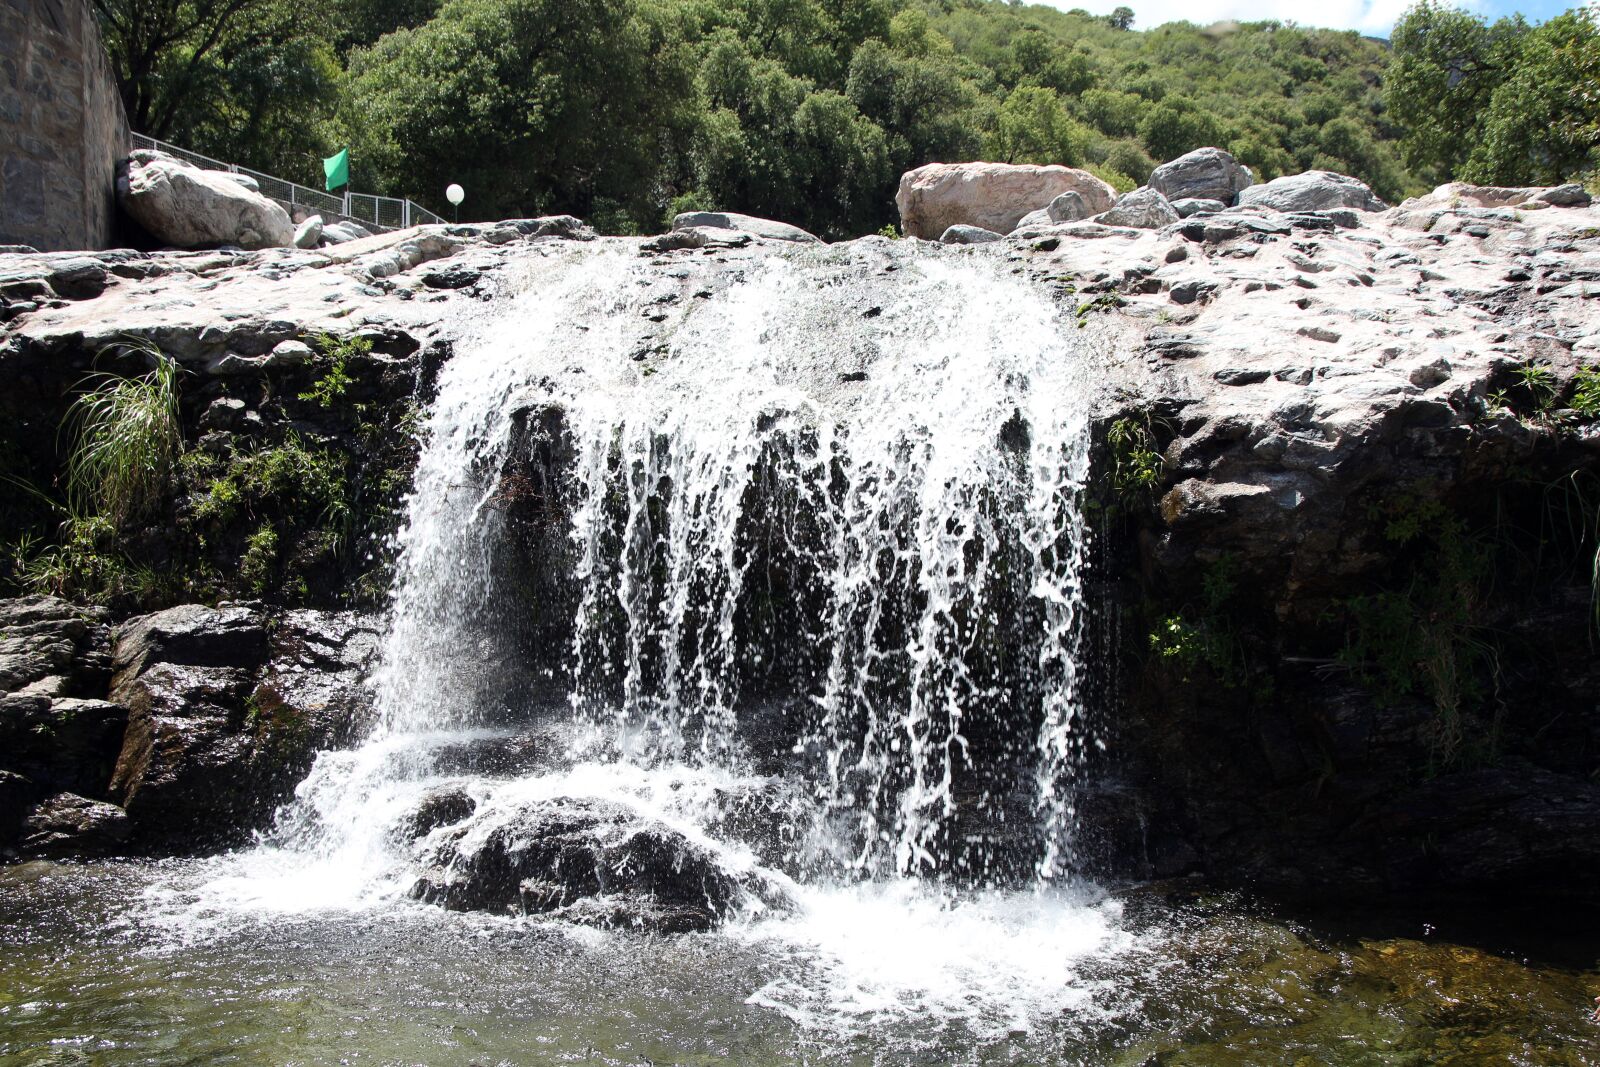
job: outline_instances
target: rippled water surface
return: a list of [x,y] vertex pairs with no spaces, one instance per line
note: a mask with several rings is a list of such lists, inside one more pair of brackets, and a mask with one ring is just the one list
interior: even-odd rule
[[[713,934],[663,937],[444,912],[405,904],[197,920],[182,894],[214,874],[208,863],[74,866],[31,864],[0,872],[0,1063],[9,1064],[1112,1064],[1600,1064],[1600,1028],[1588,1018],[1600,973],[1450,942],[1441,930],[1375,940],[1325,933],[1261,916],[1231,900],[1179,902],[1147,888],[1106,896],[1021,894],[940,901],[926,888],[904,883],[817,892],[793,917],[759,919]],[[1582,943],[1568,943],[1566,956],[1583,959]]]

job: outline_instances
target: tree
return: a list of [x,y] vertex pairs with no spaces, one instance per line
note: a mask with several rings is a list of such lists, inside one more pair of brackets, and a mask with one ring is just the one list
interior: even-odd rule
[[211,78],[220,56],[271,55],[307,38],[306,26],[315,24],[306,0],[92,0],[129,121],[136,130],[158,138],[168,138],[186,110],[195,109],[201,96],[216,95],[217,87]]
[[1108,16],[1107,21],[1114,29],[1125,31],[1130,30],[1135,19],[1135,12],[1127,6],[1119,6]]
[[1012,91],[998,110],[995,127],[986,143],[990,157],[1002,162],[1077,165],[1082,164],[1089,139],[1088,131],[1068,116],[1053,89],[1024,85]]
[[1500,20],[1492,26],[1466,11],[1439,7],[1430,0],[1425,0],[1407,11],[1396,25],[1391,39],[1394,57],[1386,76],[1384,98],[1391,117],[1406,129],[1401,144],[1407,164],[1445,181],[1468,159],[1478,138],[1481,121],[1494,92],[1511,72],[1527,28],[1520,16]]
[[1216,144],[1223,139],[1218,123],[1192,101],[1181,97],[1169,97],[1147,110],[1138,127],[1139,137],[1154,158],[1161,161],[1171,160],[1197,148]]
[[587,216],[621,204],[636,223],[655,222],[665,198],[657,179],[686,143],[695,118],[692,58],[675,23],[661,10],[622,0],[447,0],[433,19],[419,28],[399,30],[352,54],[349,91],[341,113],[357,159],[376,172],[381,190],[435,202],[448,181],[466,185],[480,218],[562,211]]
[[1593,172],[1595,150],[1600,144],[1600,101],[1596,97],[1600,62],[1600,32],[1588,11],[1576,9],[1551,19],[1527,34],[1514,68],[1495,90],[1481,124],[1482,132],[1460,173],[1465,180],[1486,184],[1515,185],[1556,185]]

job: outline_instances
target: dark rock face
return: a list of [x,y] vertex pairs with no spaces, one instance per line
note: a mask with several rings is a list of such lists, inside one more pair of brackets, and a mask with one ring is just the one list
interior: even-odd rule
[[118,634],[115,695],[128,706],[129,722],[109,791],[129,812],[135,843],[148,848],[202,849],[235,840],[241,833],[261,826],[308,769],[315,752],[348,739],[364,723],[371,699],[362,682],[377,647],[373,626],[354,614],[294,611],[274,620],[269,640],[266,616],[257,609],[234,605],[216,609],[187,605],[133,621]]
[[25,855],[50,858],[111,855],[121,850],[130,835],[130,821],[125,811],[115,805],[63,792],[48,799],[36,806],[24,819],[21,846]]
[[[485,827],[480,816],[439,832],[440,841],[426,843],[428,870],[413,886],[412,896],[450,909],[522,913],[557,912],[578,922],[670,932],[705,930],[741,906],[752,892],[775,893],[770,887],[752,885],[720,866],[714,854],[666,825],[647,820],[620,804],[585,798],[559,798],[526,805],[509,815],[491,815],[496,823]],[[430,798],[411,825],[418,829],[468,809],[462,797],[447,794]]]

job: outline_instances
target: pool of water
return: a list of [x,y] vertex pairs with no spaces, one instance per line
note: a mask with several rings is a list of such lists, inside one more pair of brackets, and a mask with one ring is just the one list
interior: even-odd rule
[[1273,916],[1236,898],[1145,887],[1105,893],[955,895],[908,883],[804,892],[793,915],[753,917],[716,933],[665,937],[531,920],[462,915],[386,899],[363,907],[261,912],[207,910],[201,901],[219,861],[29,865],[0,870],[0,1065],[220,1064],[798,1064],[1414,1065],[1600,1064],[1600,1028],[1589,1015],[1600,986],[1592,928],[1521,947],[1403,917],[1307,922]]

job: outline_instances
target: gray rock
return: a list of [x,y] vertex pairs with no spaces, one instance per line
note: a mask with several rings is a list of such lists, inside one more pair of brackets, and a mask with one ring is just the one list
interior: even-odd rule
[[750,245],[755,237],[746,232],[724,228],[710,227],[690,227],[683,229],[677,229],[650,239],[642,244],[641,251],[647,253],[706,248],[740,248]]
[[679,214],[674,220],[673,231],[680,231],[701,228],[731,230],[749,234],[757,238],[802,243],[821,243],[819,238],[800,228],[786,223],[730,212],[689,212]]
[[322,233],[322,244],[327,245],[335,245],[349,242],[372,236],[371,231],[357,223],[349,221],[342,221],[324,225]]
[[295,229],[284,207],[246,188],[231,175],[201,170],[163,153],[137,150],[118,166],[117,200],[125,212],[159,240],[178,249],[230,245],[246,249],[287,246],[293,241]]
[[1184,198],[1172,201],[1172,205],[1180,217],[1186,218],[1200,212],[1213,213],[1224,211],[1228,205],[1219,200],[1196,198]]
[[1002,239],[1002,235],[980,227],[958,224],[948,228],[939,239],[941,243],[951,245],[970,245],[991,243]]
[[1061,223],[1082,221],[1091,217],[1094,213],[1088,201],[1078,191],[1067,191],[1056,196],[1045,209],[1050,222]]
[[1053,225],[1054,221],[1050,216],[1048,208],[1042,208],[1025,215],[1011,232],[1018,233],[1027,230]]
[[295,231],[293,238],[293,243],[295,247],[303,249],[312,249],[318,247],[322,240],[324,227],[323,218],[319,215],[312,215],[300,224]]
[[1248,167],[1241,164],[1228,152],[1214,147],[1203,147],[1157,167],[1150,176],[1148,185],[1172,201],[1192,199],[1217,201],[1223,206],[1231,206],[1241,192],[1253,184],[1253,177]]
[[1093,221],[1102,225],[1129,227],[1144,229],[1158,229],[1179,221],[1179,214],[1162,194],[1147,185],[1123,195],[1111,209],[1095,217]]
[[1581,184],[1570,183],[1564,185],[1543,190],[1534,194],[1530,199],[1537,202],[1541,202],[1557,207],[1588,207],[1593,199]]
[[315,358],[315,354],[311,346],[302,341],[290,339],[280,342],[273,347],[264,361],[264,366],[271,369],[299,367],[311,365]]
[[1286,212],[1320,212],[1345,208],[1368,212],[1383,211],[1385,206],[1366,184],[1354,178],[1326,171],[1310,171],[1299,174],[1281,177],[1261,185],[1255,185],[1241,192],[1238,198],[1238,205]]

